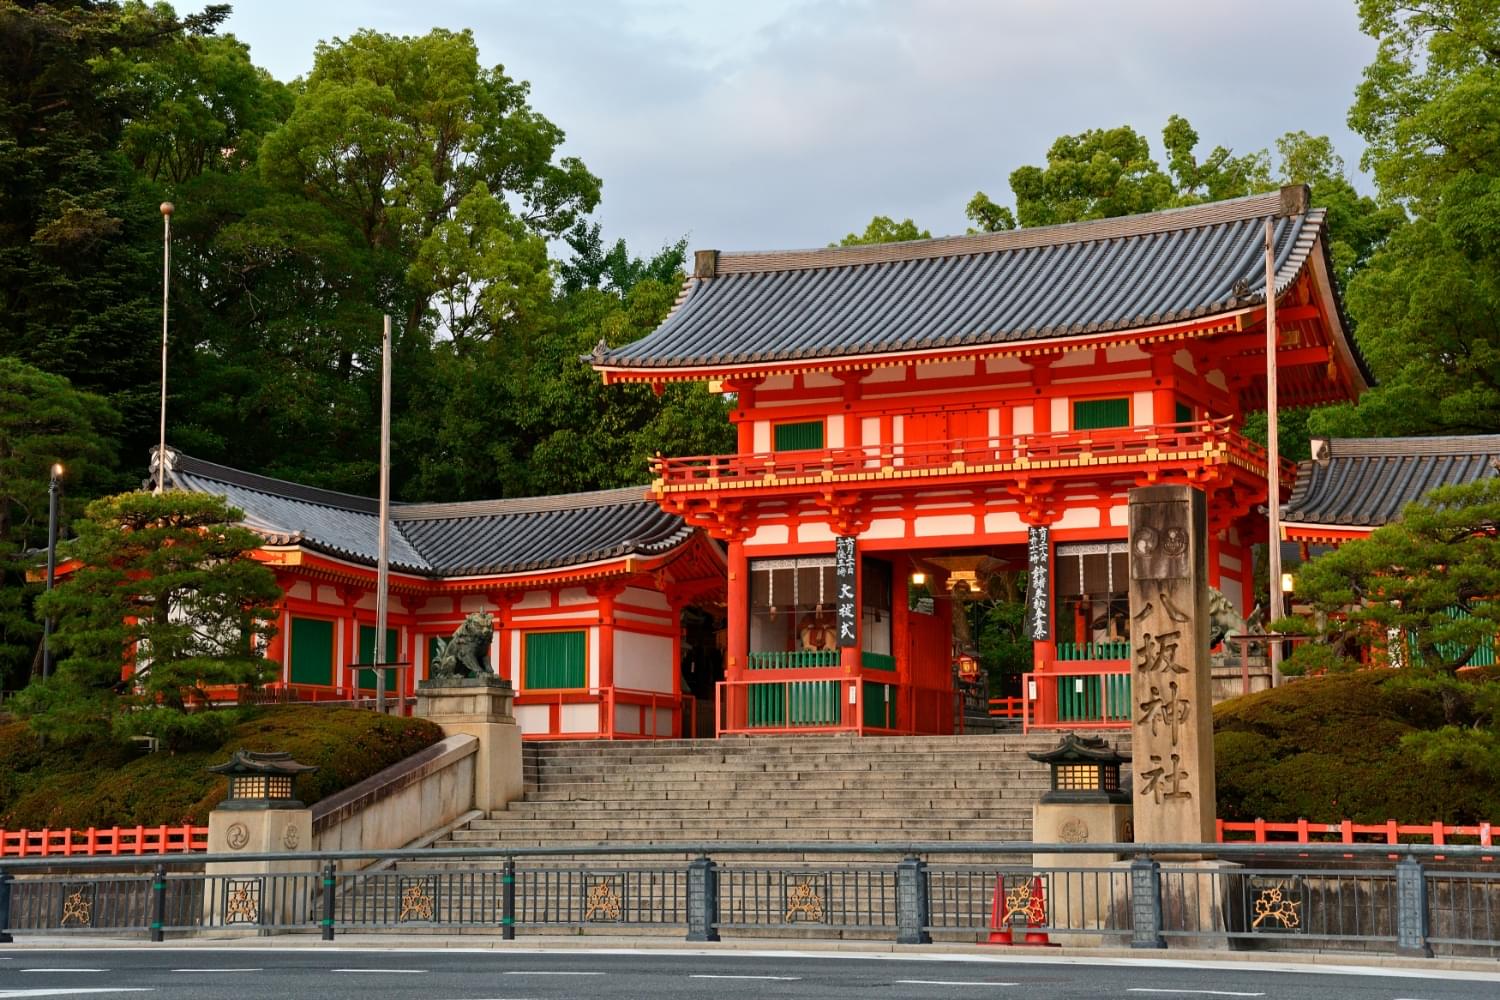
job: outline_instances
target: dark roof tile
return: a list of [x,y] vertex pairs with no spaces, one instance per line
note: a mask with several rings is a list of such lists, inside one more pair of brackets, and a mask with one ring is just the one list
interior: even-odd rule
[[1396,520],[1404,506],[1439,486],[1472,482],[1495,474],[1500,454],[1500,435],[1412,438],[1333,439],[1313,442],[1318,460],[1300,462],[1293,492],[1281,515],[1285,522],[1346,527],[1377,527]]
[[[659,555],[689,540],[693,529],[646,498],[644,487],[565,495],[443,504],[391,504],[390,563],[396,569],[434,577],[499,575],[578,566],[633,555]],[[172,475],[180,488],[221,495],[245,513],[245,523],[276,543],[302,545],[370,565],[377,561],[378,500],[332,492],[249,473],[176,453]]]

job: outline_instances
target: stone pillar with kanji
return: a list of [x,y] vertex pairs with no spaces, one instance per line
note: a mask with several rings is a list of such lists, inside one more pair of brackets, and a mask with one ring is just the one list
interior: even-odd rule
[[1142,843],[1203,843],[1214,841],[1216,812],[1211,706],[1205,498],[1202,492],[1184,485],[1135,488],[1129,492],[1130,602],[1131,619],[1135,838]]

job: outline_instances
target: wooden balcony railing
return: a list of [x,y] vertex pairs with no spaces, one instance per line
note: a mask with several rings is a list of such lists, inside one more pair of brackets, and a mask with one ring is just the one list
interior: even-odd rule
[[[890,478],[1157,463],[1198,467],[1209,464],[1235,464],[1263,476],[1268,462],[1264,449],[1230,428],[1228,418],[1187,423],[936,441],[733,455],[689,457],[655,457],[651,463],[658,492],[781,485],[856,478]],[[1295,477],[1295,463],[1282,462],[1283,481],[1290,483]]]

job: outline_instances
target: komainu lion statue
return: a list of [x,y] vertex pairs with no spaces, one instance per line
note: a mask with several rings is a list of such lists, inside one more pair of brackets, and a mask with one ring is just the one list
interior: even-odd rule
[[429,681],[470,678],[493,675],[484,659],[493,635],[494,621],[489,613],[471,613],[446,643],[442,643],[430,665]]

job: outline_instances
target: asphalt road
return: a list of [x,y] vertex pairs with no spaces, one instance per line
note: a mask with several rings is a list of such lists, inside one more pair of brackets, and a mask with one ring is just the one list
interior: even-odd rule
[[267,997],[342,1000],[409,997],[424,1000],[504,1000],[618,997],[656,999],[858,998],[865,1000],[976,998],[1118,998],[1122,1000],[1204,1000],[1217,997],[1277,1000],[1472,1000],[1500,997],[1500,974],[1434,973],[1425,976],[1406,970],[1371,970],[1367,975],[1339,969],[1263,965],[1223,967],[1148,960],[970,960],[764,952],[553,952],[297,949],[172,949],[159,946],[147,949],[0,950],[0,1000],[23,997],[140,997],[144,1000],[242,1000]]

